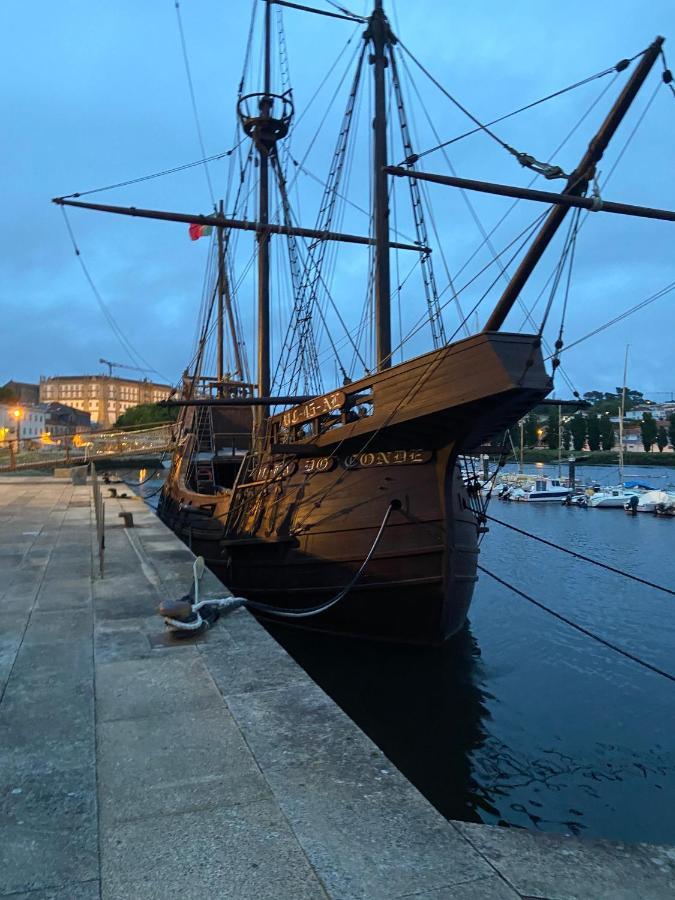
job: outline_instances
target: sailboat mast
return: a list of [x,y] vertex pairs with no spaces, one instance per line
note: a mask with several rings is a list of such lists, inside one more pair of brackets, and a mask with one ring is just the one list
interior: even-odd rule
[[624,425],[625,405],[628,355],[629,349],[629,345],[626,346],[624,365],[622,393],[619,420],[619,466],[621,483],[623,484],[624,474],[623,475],[624,465]]
[[382,7],[382,0],[375,0],[375,6],[364,37],[371,42],[372,50],[370,61],[374,68],[373,175],[373,212],[375,236],[375,322],[377,370],[382,370],[391,366],[391,333],[388,181],[384,168],[387,164],[387,126],[385,70],[387,66],[386,47],[395,41]]
[[[263,141],[256,141],[259,154],[259,173],[258,248],[258,396],[270,396],[270,323],[269,280],[269,234],[265,227],[269,222],[269,159],[270,145]],[[269,119],[273,103],[270,93],[271,87],[270,59],[271,55],[271,1],[266,0],[265,5],[264,71],[264,92],[259,101],[260,116],[262,120]]]

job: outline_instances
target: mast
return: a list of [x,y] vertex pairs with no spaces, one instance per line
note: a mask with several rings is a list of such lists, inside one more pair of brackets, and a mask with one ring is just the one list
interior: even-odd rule
[[[258,152],[259,172],[259,187],[258,220],[255,225],[258,244],[258,326],[257,383],[259,397],[269,397],[270,385],[270,309],[269,256],[270,234],[269,217],[269,165],[271,155],[275,153],[276,142],[287,135],[293,112],[293,106],[288,92],[283,95],[271,93],[271,0],[265,0],[264,59],[263,91],[239,97],[238,112],[243,130],[253,141]],[[280,110],[277,116],[272,115],[275,103],[279,104]],[[261,419],[266,418],[266,408],[261,409]]]
[[[563,194],[583,195],[595,173],[595,168],[660,53],[664,38],[658,37],[646,51],[595,137],[590,143],[580,163],[568,178]],[[566,216],[569,207],[555,206],[550,212],[535,240],[526,254],[486,323],[483,331],[493,331],[500,328],[518,297],[526,282]]]
[[[224,252],[223,229],[217,228],[218,254],[218,298],[217,321],[217,368],[216,375],[218,382],[218,394],[222,396],[222,385],[224,377],[224,362],[223,358],[224,352],[223,306],[224,292]],[[223,216],[223,203],[221,199],[219,212]]]
[[558,477],[560,478],[562,474],[562,459],[561,455],[562,449],[562,438],[563,434],[562,419],[562,407],[558,404]]
[[628,358],[629,346],[627,344],[625,354],[622,391],[619,420],[619,436],[620,440],[619,457],[619,468],[621,485],[623,485],[624,476],[623,472],[624,466],[624,457],[623,432],[625,408],[626,387],[627,375],[627,364]]
[[[229,281],[224,252],[224,239],[221,227],[219,229],[219,252],[221,277],[220,282],[220,288],[227,318],[234,353],[235,373],[242,381],[245,377],[238,332],[235,320]],[[223,202],[221,200],[219,215],[224,218]],[[222,319],[223,308],[219,303],[219,313]],[[224,327],[221,322],[221,329]]]
[[[269,159],[270,145],[265,141],[255,141],[258,145],[260,170],[259,177],[259,206],[258,223],[261,229],[258,234],[258,396],[268,396],[270,391],[269,273],[269,234],[263,229],[269,222]],[[270,0],[265,1],[265,50],[264,73],[264,92],[259,101],[260,116],[263,121],[269,119],[273,103],[270,93],[270,52],[271,30],[271,7]]]
[[368,27],[363,38],[371,42],[373,51],[369,61],[374,66],[373,175],[373,208],[375,239],[375,322],[377,369],[381,370],[391,366],[390,262],[389,257],[389,214],[387,174],[384,170],[387,164],[387,129],[385,71],[387,66],[386,47],[396,42],[382,7],[382,0],[375,0],[375,7],[368,21]]

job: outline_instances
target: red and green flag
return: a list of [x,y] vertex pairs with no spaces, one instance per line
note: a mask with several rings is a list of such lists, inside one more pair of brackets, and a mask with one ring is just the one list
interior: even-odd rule
[[192,241],[198,240],[201,237],[210,235],[212,232],[213,226],[207,225],[202,225],[194,223],[189,225],[189,235]]

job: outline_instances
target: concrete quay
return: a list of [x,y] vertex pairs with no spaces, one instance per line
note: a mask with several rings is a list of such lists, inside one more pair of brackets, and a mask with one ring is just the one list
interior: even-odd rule
[[[446,821],[244,609],[223,618],[199,640],[169,641],[155,609],[162,598],[180,596],[189,586],[193,556],[139,499],[106,499],[106,561],[104,578],[98,577],[90,486],[75,486],[65,479],[16,477],[0,479],[0,898],[20,900],[213,900],[328,900],[528,900],[663,900],[675,897],[675,848],[581,840]],[[212,596],[222,596],[226,589],[207,572],[203,589]],[[135,528],[125,529],[118,512],[133,511]]]

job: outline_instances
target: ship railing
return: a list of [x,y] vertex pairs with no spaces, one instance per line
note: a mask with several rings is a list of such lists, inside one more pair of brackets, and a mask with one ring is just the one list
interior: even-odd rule
[[315,398],[272,417],[270,421],[271,444],[295,443],[304,439],[318,436],[338,427],[372,416],[375,408],[374,395],[371,386],[360,386],[357,390],[350,393],[346,387],[323,396]]

